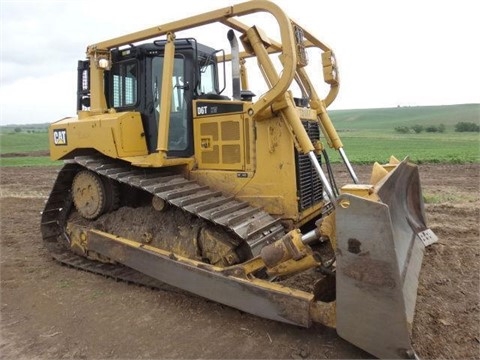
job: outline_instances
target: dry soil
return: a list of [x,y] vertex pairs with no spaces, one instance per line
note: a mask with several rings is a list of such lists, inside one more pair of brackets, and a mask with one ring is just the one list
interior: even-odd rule
[[[32,358],[50,359],[71,358],[87,359],[124,358],[132,359],[161,358],[213,358],[217,359],[238,358],[294,358],[370,358],[368,354],[338,337],[335,331],[321,326],[305,329],[265,320],[182,292],[153,290],[123,283],[63,266],[52,260],[43,246],[39,229],[40,213],[56,175],[56,168],[1,168],[0,204],[1,208],[1,324],[0,354],[3,359]],[[480,270],[479,212],[480,206],[479,183],[480,164],[468,165],[421,165],[420,170],[429,224],[439,237],[439,242],[426,249],[421,275],[413,333],[413,346],[421,358],[480,358],[480,317],[479,278]],[[369,167],[359,166],[357,170],[362,180],[368,180]],[[345,180],[346,172],[337,166],[335,171]]]

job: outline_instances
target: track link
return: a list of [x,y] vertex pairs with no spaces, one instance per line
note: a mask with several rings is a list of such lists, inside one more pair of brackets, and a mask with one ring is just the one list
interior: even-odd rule
[[101,156],[80,156],[65,164],[59,173],[42,213],[41,224],[42,237],[47,248],[55,259],[66,265],[119,280],[159,289],[172,289],[171,287],[143,274],[122,265],[106,264],[91,260],[75,254],[70,251],[70,241],[65,231],[66,222],[73,206],[73,202],[70,191],[72,182],[76,173],[85,168],[118,182],[140,189],[160,198],[170,204],[212,223],[222,227],[236,236],[247,244],[254,256],[258,255],[262,247],[278,239],[285,234],[285,230],[279,221],[260,209],[252,207],[248,204],[187,179],[180,175],[168,173],[157,169],[146,169],[135,167],[125,162]]

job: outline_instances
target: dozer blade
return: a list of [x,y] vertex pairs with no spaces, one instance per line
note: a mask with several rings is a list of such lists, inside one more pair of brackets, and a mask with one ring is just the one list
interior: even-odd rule
[[361,348],[380,358],[414,358],[415,354],[412,348],[410,337],[417,293],[418,279],[425,247],[438,240],[432,231],[426,227],[423,202],[418,171],[415,165],[403,161],[373,188],[381,201],[374,201],[345,193],[339,197],[336,216],[337,244],[337,331],[340,336]]
[[126,239],[96,230],[89,230],[88,235],[88,245],[90,249],[158,280],[200,296],[264,318],[296,325],[307,327],[311,325],[310,310],[314,295],[301,291],[296,291],[264,281],[251,281],[236,276],[235,271],[233,273],[223,272],[221,268],[177,256],[171,253]]

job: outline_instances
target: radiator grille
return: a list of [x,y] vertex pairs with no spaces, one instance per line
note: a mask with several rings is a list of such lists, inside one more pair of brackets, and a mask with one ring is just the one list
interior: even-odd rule
[[[298,204],[299,212],[309,208],[323,200],[323,188],[321,182],[310,161],[308,155],[301,154],[295,149],[296,173]],[[320,130],[317,121],[302,121],[303,124],[308,134],[310,139],[314,142],[320,139]],[[321,165],[321,156],[317,154],[317,159]]]

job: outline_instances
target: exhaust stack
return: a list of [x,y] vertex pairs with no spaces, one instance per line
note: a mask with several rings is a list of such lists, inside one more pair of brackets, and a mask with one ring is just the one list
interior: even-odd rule
[[238,41],[233,30],[231,29],[227,32],[227,37],[230,43],[231,48],[232,64],[232,89],[233,93],[232,96],[234,100],[241,100],[240,76],[240,69],[239,50]]

